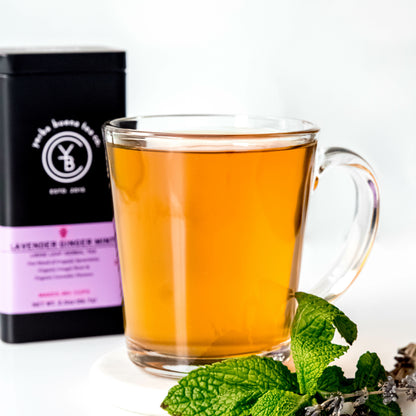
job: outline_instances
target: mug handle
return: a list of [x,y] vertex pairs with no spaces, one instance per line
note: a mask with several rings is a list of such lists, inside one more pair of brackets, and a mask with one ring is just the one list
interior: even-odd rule
[[379,215],[379,188],[373,170],[365,160],[357,154],[345,148],[331,147],[323,152],[317,171],[313,189],[315,190],[319,182],[319,177],[332,168],[345,168],[349,173],[355,186],[356,198],[355,212],[351,228],[347,237],[343,250],[330,269],[310,292],[324,298],[328,301],[332,301],[348,289],[361,271],[373,245],[378,225]]

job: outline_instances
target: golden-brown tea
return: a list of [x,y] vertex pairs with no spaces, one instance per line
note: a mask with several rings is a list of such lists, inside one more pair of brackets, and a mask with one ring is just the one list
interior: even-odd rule
[[211,358],[269,351],[288,339],[294,303],[290,298],[297,289],[303,231],[316,143],[292,147],[236,152],[208,152],[143,150],[107,144],[110,165],[126,315],[126,334],[131,344],[138,348],[176,356]]

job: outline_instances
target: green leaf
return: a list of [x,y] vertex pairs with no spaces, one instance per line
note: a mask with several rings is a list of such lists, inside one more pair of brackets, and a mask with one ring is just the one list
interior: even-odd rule
[[322,375],[318,381],[318,390],[326,392],[333,392],[340,391],[341,379],[345,379],[343,370],[337,366],[330,366],[323,371]]
[[292,392],[275,389],[264,394],[257,402],[251,410],[251,416],[289,416],[293,414],[298,410],[309,402],[310,398],[309,396],[301,396]]
[[[366,352],[359,359],[357,363],[357,368],[354,381],[354,389],[359,390],[366,388],[370,391],[375,391],[379,389],[379,383],[384,382],[387,378],[387,374],[377,354],[376,353]],[[380,416],[401,416],[401,411],[399,406],[397,403],[393,402],[388,405],[384,405],[382,396],[376,395],[370,395],[365,405],[370,409],[373,414]]]
[[365,387],[369,390],[378,390],[380,381],[382,382],[387,379],[387,375],[385,370],[377,354],[375,353],[366,352],[366,353],[362,355],[357,363],[357,368],[355,376],[355,390],[359,390]]
[[297,371],[297,377],[299,385],[299,390],[301,394],[315,394],[318,389],[318,381],[322,375],[325,369],[335,358],[339,358],[348,350],[347,346],[336,345],[329,342],[307,337],[299,337],[292,340],[292,352],[293,358]]
[[335,331],[335,327],[339,331],[340,335],[351,345],[357,338],[357,326],[341,311],[336,307],[325,300],[316,296],[302,292],[297,292],[295,296],[298,302],[298,309],[295,316],[291,331],[292,339],[297,336],[312,336],[318,339],[326,341],[332,341]]
[[226,415],[230,416],[249,415],[250,410],[262,393],[253,389],[236,388],[228,390],[218,387],[217,394],[213,394],[210,388],[205,388],[202,382],[200,387],[194,386],[187,386],[182,389],[176,386],[171,389],[160,407],[166,410],[172,415],[196,415],[207,416]]
[[247,358],[231,359],[220,362],[194,370],[187,376],[180,380],[178,385],[171,388],[161,407],[167,410],[172,415],[190,416],[197,415],[202,416],[227,415],[232,416],[246,414],[261,396],[268,391],[276,388],[284,390],[298,389],[291,373],[281,362],[265,357],[252,356]]
[[318,381],[318,391],[323,392],[335,392],[339,391],[343,393],[350,393],[355,391],[354,380],[345,378],[343,370],[337,366],[331,366],[326,368],[325,369],[321,377]]
[[366,403],[366,404],[375,415],[380,416],[401,416],[402,414],[401,410],[399,406],[395,401],[387,405],[384,404],[381,396],[370,396]]
[[337,308],[321,298],[301,292],[297,292],[295,296],[298,301],[298,308],[292,326],[291,335],[292,339],[291,346],[293,358],[297,373],[300,393],[314,395],[318,388],[318,381],[321,377],[326,367],[335,359],[340,357],[348,350],[348,346],[343,346],[331,343],[337,329],[342,337],[350,344],[357,338],[357,327],[346,315]]

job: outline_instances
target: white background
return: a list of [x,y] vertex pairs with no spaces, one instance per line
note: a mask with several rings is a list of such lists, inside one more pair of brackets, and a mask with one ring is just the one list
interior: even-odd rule
[[[416,90],[416,4],[414,0],[301,0],[116,0],[74,0],[67,2],[48,0],[1,0],[0,25],[0,46],[89,45],[106,45],[125,49],[128,53],[128,115],[171,113],[217,112],[222,113],[246,112],[261,115],[279,115],[306,119],[316,123],[323,129],[320,137],[322,146],[338,145],[350,148],[363,155],[375,167],[382,191],[382,217],[379,238],[401,239],[404,234],[412,236],[416,230],[416,219],[413,206],[416,201],[416,148],[415,144]],[[310,233],[327,238],[332,227],[322,227],[323,221],[334,221],[345,216],[352,191],[343,191],[345,180],[326,179],[316,203],[312,205]]]
[[[416,230],[416,220],[413,207],[416,201],[416,152],[414,127],[416,111],[416,3],[412,0],[302,0],[209,0],[74,0],[67,2],[48,0],[3,0],[0,15],[0,46],[87,45],[106,45],[125,49],[128,53],[128,115],[191,112],[245,112],[262,115],[282,115],[314,121],[322,128],[321,146],[337,145],[351,148],[365,156],[376,170],[383,193],[382,218],[379,236],[400,239],[404,233],[412,235]],[[343,198],[333,180],[327,180],[326,197],[320,197],[319,209],[324,215],[315,214],[310,227],[321,236],[322,226],[312,226],[324,219],[336,219],[348,198]]]
[[[379,233],[370,266],[341,302],[350,308],[346,310],[366,331],[366,340],[373,339],[376,344],[367,347],[392,357],[392,349],[411,341],[416,342],[416,309],[408,305],[415,299],[416,257],[416,213],[414,207],[416,200],[416,2],[412,0],[208,0],[73,0],[64,2],[53,0],[0,0],[0,47],[23,46],[60,46],[103,45],[125,49],[128,53],[128,115],[172,113],[244,113],[301,118],[315,122],[321,127],[320,145],[348,147],[363,155],[375,168],[382,192],[382,208]],[[312,202],[305,262],[314,257],[316,247],[323,243],[337,247],[353,211],[353,188],[347,179],[334,172],[331,179],[324,178]],[[88,351],[90,358],[93,345],[80,341],[74,348],[74,354]],[[24,348],[7,346],[7,350],[17,361]],[[321,252],[322,268],[331,251]],[[60,344],[49,343],[55,355]],[[402,303],[406,303],[406,314],[400,315]],[[106,348],[94,349],[100,355]],[[50,414],[59,410],[51,405]],[[22,367],[19,378],[25,379]]]

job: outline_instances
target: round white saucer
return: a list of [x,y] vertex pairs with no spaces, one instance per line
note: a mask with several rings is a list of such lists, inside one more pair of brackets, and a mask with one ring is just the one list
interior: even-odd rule
[[91,368],[89,376],[91,388],[98,400],[106,402],[120,409],[139,414],[149,416],[166,416],[168,415],[160,406],[169,389],[176,384],[175,380],[156,376],[149,374],[131,362],[128,357],[127,352],[124,347],[110,352],[101,357],[95,362]]

